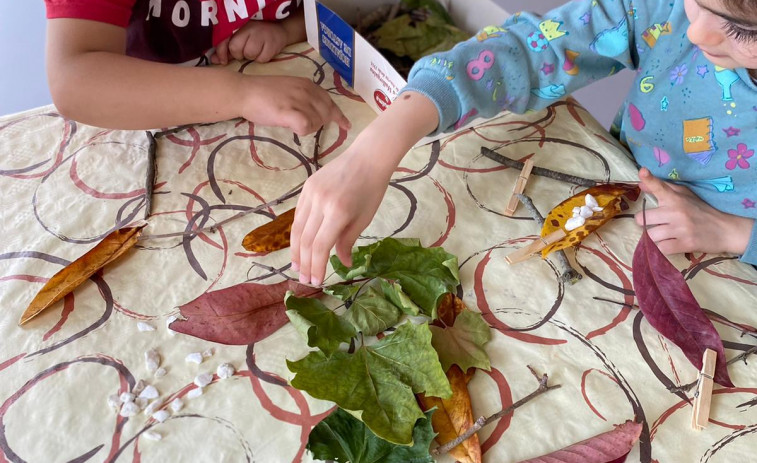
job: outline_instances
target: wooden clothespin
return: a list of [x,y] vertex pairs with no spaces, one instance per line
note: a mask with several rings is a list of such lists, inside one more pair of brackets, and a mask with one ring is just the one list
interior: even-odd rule
[[510,254],[505,258],[509,265],[521,262],[530,258],[534,254],[539,252],[548,246],[564,238],[567,234],[564,229],[560,228],[546,236],[537,239],[529,245]]
[[692,428],[696,430],[701,430],[706,427],[709,419],[712,395],[713,384],[717,355],[715,351],[711,349],[706,349],[703,355],[703,366],[698,378],[697,389],[695,394],[692,415]]
[[524,161],[523,167],[514,186],[513,191],[506,208],[503,214],[511,218],[517,208],[519,202],[517,195],[523,193],[532,170],[533,166],[533,162],[532,158],[529,158]]

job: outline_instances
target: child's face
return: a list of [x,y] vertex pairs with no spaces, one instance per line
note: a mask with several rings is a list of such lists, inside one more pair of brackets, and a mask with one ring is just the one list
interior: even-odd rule
[[757,69],[757,12],[747,17],[740,13],[731,13],[725,8],[720,0],[685,0],[685,8],[687,16],[691,24],[687,31],[688,38],[694,45],[698,46],[709,60],[716,65],[726,68],[737,68],[742,67],[752,70]]

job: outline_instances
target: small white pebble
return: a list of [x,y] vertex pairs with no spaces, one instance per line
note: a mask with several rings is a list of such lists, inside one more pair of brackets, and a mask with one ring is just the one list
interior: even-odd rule
[[186,396],[189,399],[193,399],[202,395],[203,393],[203,389],[199,387],[189,390]]
[[203,359],[203,358],[202,354],[198,352],[193,352],[195,353],[191,353],[186,356],[185,361],[189,363],[194,363],[198,364],[202,363]]
[[207,358],[212,357],[215,353],[215,349],[212,347],[211,347],[202,352],[202,356],[203,358]]
[[157,379],[158,378],[165,376],[167,374],[167,370],[165,368],[161,367],[156,370],[155,371],[154,375]]
[[141,332],[145,332],[154,331],[157,329],[151,324],[146,322],[140,321],[137,324],[138,330]]
[[115,410],[118,411],[119,408],[121,404],[121,402],[120,398],[118,394],[112,394],[108,396],[107,401],[108,405]]
[[131,393],[138,394],[143,390],[146,385],[147,384],[143,381],[145,380],[140,379],[135,385],[132,389]]
[[159,410],[152,415],[152,418],[161,423],[165,422],[168,418],[169,418],[170,414],[167,410]]
[[177,412],[181,410],[183,408],[184,404],[183,400],[179,398],[175,398],[170,404],[169,406],[173,412]]
[[147,439],[154,441],[159,441],[162,439],[162,435],[156,432],[152,431],[145,431],[142,435]]
[[596,206],[598,207],[593,207],[591,208],[593,212],[599,212],[603,211],[604,208],[602,207]]
[[123,417],[130,417],[134,416],[138,414],[140,410],[138,405],[133,402],[127,402],[122,405],[119,415]]
[[134,401],[134,402],[140,409],[141,410],[145,408],[148,404],[148,399],[141,397],[137,397]]
[[149,416],[153,415],[163,404],[163,402],[161,399],[157,399],[149,404],[144,410],[144,413]]
[[194,382],[194,384],[200,388],[203,388],[209,384],[213,381],[213,375],[209,373],[205,373],[199,375],[195,377]]
[[175,336],[175,331],[174,331],[170,328],[170,324],[175,321],[179,319],[176,315],[171,315],[166,321],[166,328],[169,334],[173,336],[174,334]]
[[158,353],[156,349],[151,349],[145,352],[145,361],[147,370],[151,372],[155,372],[159,368],[161,360],[160,354]]
[[572,216],[575,217],[579,215],[580,213],[580,207],[574,207],[572,210]]
[[126,403],[133,402],[136,396],[132,393],[128,392],[124,392],[120,394],[119,399],[122,403]]
[[216,372],[217,376],[221,379],[226,379],[232,377],[235,373],[235,367],[228,363],[224,363],[219,365]]
[[597,207],[598,203],[595,197],[594,197],[590,194],[587,193],[585,196],[585,202],[586,206],[591,207],[589,208]]
[[590,207],[584,206],[580,206],[579,216],[584,218],[588,218],[592,217],[593,213],[593,212]]
[[139,396],[140,398],[149,399],[154,399],[158,397],[159,393],[157,389],[153,386],[148,384],[140,394]]
[[569,231],[571,231],[580,227],[584,225],[586,220],[582,217],[578,216],[579,217],[573,217],[567,220],[565,224],[565,229]]

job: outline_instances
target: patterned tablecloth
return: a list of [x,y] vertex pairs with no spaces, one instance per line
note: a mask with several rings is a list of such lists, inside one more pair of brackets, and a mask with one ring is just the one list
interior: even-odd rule
[[[298,190],[276,205],[194,237],[144,241],[42,315],[21,328],[16,324],[25,307],[50,276],[84,253],[110,231],[143,217],[150,142],[146,132],[101,130],[64,119],[51,106],[0,119],[0,197],[3,236],[0,251],[0,462],[105,461],[225,461],[288,462],[311,461],[304,447],[310,428],[328,414],[333,406],[289,387],[286,360],[304,357],[307,345],[289,324],[255,345],[229,347],[166,331],[165,321],[183,304],[204,293],[248,281],[274,283],[294,275],[288,268],[288,250],[261,256],[244,251],[240,241],[247,232],[295,205]],[[486,462],[514,462],[537,456],[605,431],[635,416],[644,422],[643,433],[628,462],[757,462],[757,369],[753,363],[738,362],[728,368],[736,389],[715,388],[710,426],[701,432],[692,431],[686,394],[668,389],[694,380],[697,373],[678,348],[659,335],[635,309],[594,298],[632,304],[631,257],[641,234],[631,215],[641,207],[641,200],[567,255],[584,278],[575,285],[561,284],[554,261],[535,259],[509,267],[503,257],[535,239],[539,229],[521,207],[512,219],[501,214],[518,173],[479,155],[483,145],[519,160],[531,155],[538,166],[602,180],[635,180],[637,170],[627,155],[589,115],[572,101],[559,101],[545,111],[522,115],[505,114],[476,128],[414,150],[397,171],[377,215],[358,244],[366,244],[385,236],[418,237],[424,246],[441,246],[459,257],[464,302],[482,312],[494,331],[487,349],[493,364],[492,372],[478,371],[470,384],[475,416],[490,415],[535,389],[528,364],[562,385],[481,432]],[[354,124],[348,133],[330,125],[317,135],[298,137],[288,130],[257,127],[239,120],[156,133],[157,176],[147,234],[178,232],[211,225],[240,212],[280,198],[345,149],[375,114],[305,44],[291,48],[272,64],[232,64],[229,71],[299,75],[311,78],[328,91]],[[673,257],[701,305],[709,310],[731,359],[757,343],[757,271],[731,257],[695,254]],[[185,395],[198,373],[212,372],[224,361],[238,369],[234,378],[217,380],[162,424],[141,414],[125,420],[107,405],[107,396],[130,389],[140,378],[155,386],[163,398]],[[526,191],[543,213],[578,190],[574,185],[532,176]],[[168,374],[156,379],[146,370],[144,353],[153,347],[159,351]],[[215,354],[199,365],[185,363],[185,355],[215,347]],[[164,435],[161,442],[144,439],[147,427]],[[157,331],[138,331],[138,320],[152,323]]]

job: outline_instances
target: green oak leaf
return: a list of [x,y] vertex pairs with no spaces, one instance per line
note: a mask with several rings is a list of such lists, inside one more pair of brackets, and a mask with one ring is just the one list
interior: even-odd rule
[[449,50],[455,45],[470,38],[469,34],[452,25],[448,24],[443,18],[432,14],[429,18],[423,21],[417,21],[408,13],[386,22],[373,33],[378,48],[390,51],[400,57],[406,56],[415,61],[427,55],[437,52]]
[[345,301],[355,296],[361,287],[357,285],[337,284],[324,288],[323,292],[329,295],[336,297],[341,300]]
[[429,449],[431,442],[435,436],[431,423],[431,419],[434,409],[425,412],[425,417],[416,421],[413,430],[413,446],[402,446],[390,443],[378,437],[362,422],[338,407],[333,413],[319,423],[311,430],[306,448],[311,451],[315,459],[355,463],[430,463],[434,461],[430,454]]
[[382,290],[384,294],[384,297],[390,301],[407,315],[415,316],[420,313],[420,309],[402,289],[401,285],[397,281],[390,282],[383,279],[379,279]]
[[373,336],[384,331],[398,322],[401,316],[399,308],[386,299],[379,291],[374,288],[370,287],[366,291],[362,293],[354,300],[349,309],[342,317],[348,321],[360,332],[367,336]]
[[299,361],[287,361],[288,368],[296,375],[291,381],[292,386],[306,392],[316,398],[331,401],[358,417],[380,438],[401,445],[413,445],[412,431],[416,421],[424,416],[413,393],[423,392],[429,396],[449,398],[452,393],[449,383],[431,343],[431,332],[427,324],[416,325],[411,323],[404,323],[394,332],[371,346],[363,346],[353,354],[339,351],[328,357],[321,352],[315,350]]
[[438,299],[448,292],[452,292],[459,283],[457,258],[440,247],[422,248],[416,240],[408,243],[391,238],[387,238],[373,244],[354,249],[352,254],[353,266],[346,268],[336,256],[332,256],[330,261],[336,273],[345,280],[353,279],[358,276],[373,278],[379,277],[399,282],[403,291],[429,316],[435,319]]
[[439,356],[443,368],[446,372],[452,364],[458,365],[464,373],[470,366],[486,370],[491,369],[489,356],[484,349],[484,345],[491,339],[490,328],[480,313],[465,309],[457,317],[453,326],[442,327],[431,326],[432,336],[432,344]]
[[321,349],[326,355],[330,355],[337,351],[339,346],[343,342],[349,342],[357,333],[351,324],[337,315],[317,299],[295,297],[289,291],[285,297],[285,302],[287,309],[286,314],[295,327],[307,341],[309,346]]

